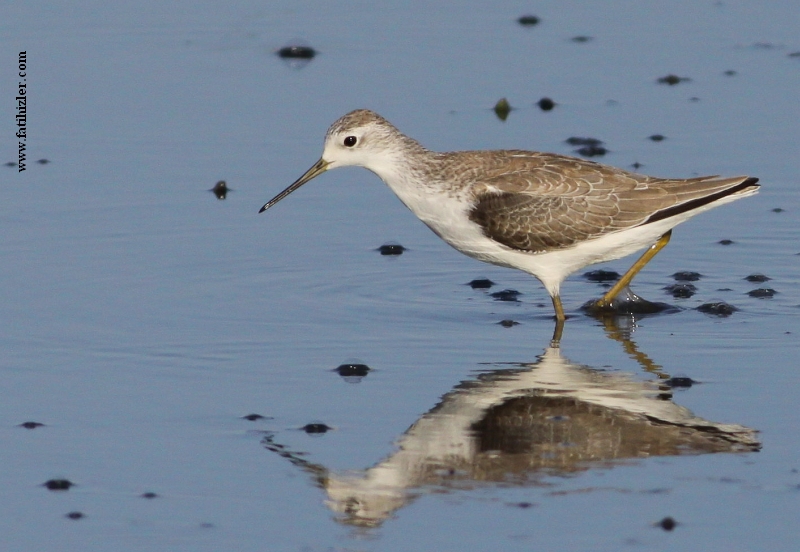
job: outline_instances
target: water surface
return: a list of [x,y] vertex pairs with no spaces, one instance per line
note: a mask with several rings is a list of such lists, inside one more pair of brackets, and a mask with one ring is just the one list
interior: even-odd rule
[[[0,526],[6,550],[474,550],[515,549],[790,550],[796,549],[800,450],[797,375],[800,241],[795,91],[800,89],[800,14],[793,3],[704,2],[418,4],[395,8],[356,4],[285,3],[82,5],[64,8],[28,3],[7,6],[1,34],[5,120],[11,120],[18,51],[28,52],[30,164],[25,172],[0,166],[0,321],[0,467]],[[327,173],[263,216],[257,209],[318,159],[326,127],[346,111],[372,108],[432,149],[528,148],[571,154],[568,136],[599,137],[611,151],[600,161],[661,176],[753,174],[764,184],[760,195],[711,211],[677,228],[671,243],[633,282],[637,294],[679,306],[679,312],[608,325],[580,313],[578,306],[604,289],[575,275],[562,286],[569,319],[559,351],[548,348],[552,327],[550,299],[535,280],[520,272],[480,264],[452,250],[415,219],[375,176],[358,168]],[[662,289],[679,269],[701,272],[694,297],[675,300]],[[275,51],[294,42],[314,47],[320,53],[302,68],[277,58]],[[356,383],[332,371],[344,362],[363,362],[373,370]],[[731,317],[717,318],[694,309],[715,300],[740,308]],[[16,139],[7,124],[0,162],[17,159]],[[58,493],[39,486],[52,478],[67,478],[77,486]],[[401,257],[385,257],[374,250],[386,242],[409,248]],[[521,291],[518,302],[496,302],[488,293],[504,289]],[[503,123],[490,108],[504,96],[514,108]],[[232,189],[223,202],[207,190],[223,178]],[[464,285],[479,276],[498,283],[489,292]],[[523,29],[515,20],[533,9],[541,24]],[[698,382],[688,389],[664,387],[676,375]],[[299,428],[321,422],[333,430],[311,436]],[[671,533],[652,525],[669,515],[679,523]],[[759,286],[779,292],[768,300],[746,295]],[[673,86],[656,84],[669,73],[692,80]],[[544,95],[558,103],[549,113],[533,105]],[[773,278],[762,285],[743,280],[753,272]],[[602,267],[624,272],[632,258]],[[46,424],[33,430],[18,426],[29,420]]]

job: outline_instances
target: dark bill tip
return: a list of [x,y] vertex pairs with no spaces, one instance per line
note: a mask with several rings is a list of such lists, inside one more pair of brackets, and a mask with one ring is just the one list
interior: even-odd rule
[[258,213],[264,212],[307,182],[327,170],[329,163],[321,158],[297,180],[288,187],[262,206]]

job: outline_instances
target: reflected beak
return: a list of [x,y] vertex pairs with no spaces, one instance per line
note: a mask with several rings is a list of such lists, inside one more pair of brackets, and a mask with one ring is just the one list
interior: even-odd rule
[[330,163],[321,158],[311,168],[292,184],[269,201],[260,209],[259,213],[263,212],[271,207],[310,180],[326,171]]

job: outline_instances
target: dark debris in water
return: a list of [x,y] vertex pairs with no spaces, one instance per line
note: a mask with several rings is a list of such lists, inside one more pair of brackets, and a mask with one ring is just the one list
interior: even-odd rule
[[220,180],[209,190],[215,195],[218,200],[225,200],[229,191],[232,191],[227,185],[226,181]]
[[145,492],[140,495],[141,498],[150,499],[154,499],[160,497],[157,493],[150,491],[146,492]]
[[506,98],[502,98],[498,100],[493,109],[496,115],[501,121],[505,121],[512,110],[513,109],[510,104]]
[[590,314],[596,316],[637,314],[643,315],[678,311],[678,309],[666,303],[649,301],[638,296],[628,290],[626,294],[625,290],[607,306],[598,306],[597,300],[591,300],[582,305],[581,309]]
[[85,514],[79,511],[72,511],[65,515],[68,519],[77,520],[81,519],[85,517],[86,517]]
[[256,413],[252,413],[241,417],[243,418],[242,419],[249,421],[255,421],[269,419],[272,419]]
[[381,255],[388,256],[397,256],[402,254],[407,250],[404,246],[397,244],[385,244],[376,249]]
[[52,491],[65,491],[75,485],[74,483],[66,479],[52,479],[45,482],[43,486]]
[[772,278],[760,273],[754,273],[745,277],[744,280],[753,283],[763,283],[771,280]]
[[731,315],[735,312],[739,310],[738,308],[725,302],[710,302],[701,305],[696,309],[700,312],[711,315],[721,317],[726,317]]
[[45,424],[39,422],[31,421],[27,421],[22,423],[17,427],[21,427],[27,429],[34,429],[45,426]]
[[664,135],[660,134],[654,134],[650,136],[649,135],[648,139],[654,142],[659,142],[664,141],[666,137]]
[[333,428],[323,423],[310,423],[300,428],[308,434],[323,434],[327,432]]
[[582,156],[587,158],[604,156],[609,150],[603,146],[583,146],[583,147],[576,149],[575,152]]
[[733,240],[727,239],[723,239],[718,241],[718,244],[723,245],[725,246],[734,244],[735,243]]
[[351,383],[356,383],[368,375],[371,370],[366,364],[360,363],[346,363],[340,365],[334,369],[342,378]]
[[676,376],[663,381],[663,383],[672,388],[689,388],[698,382],[689,377],[681,376]]
[[518,302],[518,296],[521,295],[521,292],[511,289],[506,289],[501,291],[495,292],[490,294],[495,300],[499,301],[514,302]]
[[737,71],[733,70],[727,70],[723,72],[723,75],[731,77],[737,75]]
[[690,298],[697,292],[697,288],[693,284],[687,283],[678,283],[665,286],[663,289],[665,290],[675,298]]
[[570,39],[572,42],[579,43],[587,43],[595,39],[593,37],[585,35],[577,35],[579,36],[575,36]]
[[684,282],[691,282],[700,280],[703,275],[697,272],[689,271],[680,271],[672,274],[672,278],[677,281]]
[[782,208],[778,207],[772,209],[772,212],[777,213],[781,213],[786,211]]
[[589,281],[599,283],[617,281],[620,277],[619,272],[599,269],[586,272],[582,276]]
[[500,325],[505,328],[510,328],[520,324],[519,322],[509,319],[504,319],[497,323]]
[[543,111],[549,111],[553,109],[557,105],[551,98],[547,97],[542,97],[537,103],[538,107]]
[[595,138],[589,137],[579,137],[573,136],[565,140],[565,143],[572,146],[598,146],[603,144],[603,141]]
[[488,289],[497,284],[496,283],[487,278],[478,278],[480,279],[475,279],[471,281],[467,284],[473,289]]
[[672,74],[668,74],[668,75],[661,77],[657,79],[657,83],[672,86],[676,85],[682,82],[688,82],[692,80],[687,77],[680,77],[676,75]]
[[769,288],[758,288],[747,293],[750,297],[762,299],[767,298],[771,298],[777,293],[775,289]]
[[583,146],[573,151],[584,157],[593,157],[605,155],[609,151],[603,145],[603,141],[590,137],[581,137],[573,136],[564,141],[571,146]]
[[517,21],[521,26],[527,27],[531,27],[537,25],[541,22],[540,18],[534,15],[525,15],[518,18]]
[[656,523],[655,526],[660,528],[666,531],[673,531],[678,524],[676,520],[669,515]]
[[317,54],[316,50],[308,46],[296,45],[289,45],[279,49],[277,53],[278,56],[284,59],[298,59],[309,60],[314,58]]

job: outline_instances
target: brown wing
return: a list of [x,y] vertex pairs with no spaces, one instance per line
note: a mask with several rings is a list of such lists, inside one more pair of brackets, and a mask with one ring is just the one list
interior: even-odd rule
[[505,167],[513,167],[514,171],[495,172],[475,187],[475,202],[469,219],[481,226],[486,236],[512,248],[530,251],[539,251],[569,247],[581,241],[677,215],[754,185],[757,179],[706,177],[682,180],[657,179],[574,158],[548,154],[533,154],[526,152],[507,152],[515,157]]
[[490,193],[481,197],[470,212],[470,219],[481,226],[486,236],[512,248],[530,251],[540,251],[567,247],[579,242],[616,230],[641,224],[646,217],[634,211],[625,211],[617,198],[610,196],[608,201],[598,201],[597,197],[537,196],[525,193]]

